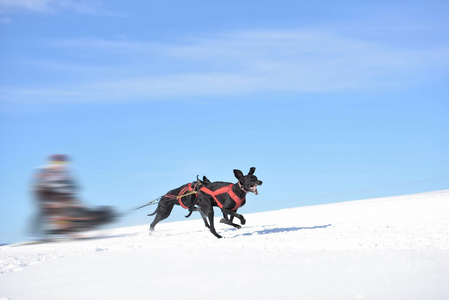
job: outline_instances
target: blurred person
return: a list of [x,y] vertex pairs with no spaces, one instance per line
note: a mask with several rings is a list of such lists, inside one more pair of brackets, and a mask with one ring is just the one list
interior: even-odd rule
[[57,234],[70,235],[76,232],[90,229],[98,225],[110,222],[116,217],[110,208],[89,209],[82,204],[77,197],[78,187],[68,168],[69,158],[67,155],[59,154],[49,156],[48,164],[39,169],[34,179],[32,191],[38,207],[38,212],[32,224],[34,233],[46,235],[52,235]]
[[60,155],[53,155],[49,157],[49,161],[47,165],[39,169],[36,175],[34,185],[34,190],[39,200],[46,201],[52,201],[63,198],[70,198],[76,193],[77,187],[73,178],[69,172],[68,167],[69,160],[68,156],[59,154]]
[[40,233],[52,233],[70,231],[70,225],[69,218],[75,207],[81,207],[76,197],[77,187],[74,179],[69,172],[68,167],[69,160],[68,156],[62,154],[50,155],[47,165],[39,169],[35,176],[32,189],[38,208],[38,214],[33,224],[35,232]]

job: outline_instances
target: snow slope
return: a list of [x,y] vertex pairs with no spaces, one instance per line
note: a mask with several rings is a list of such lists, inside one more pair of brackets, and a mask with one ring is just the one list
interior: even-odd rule
[[151,236],[148,232],[149,225],[92,232],[93,239],[21,246],[9,245],[0,247],[0,300],[83,299],[323,299],[329,300],[350,299],[404,299],[449,300],[449,190],[435,192],[297,208],[250,214],[244,214],[247,222],[239,231],[218,222],[216,228],[225,238],[217,239],[204,227],[201,220],[189,220],[177,222],[161,222]]

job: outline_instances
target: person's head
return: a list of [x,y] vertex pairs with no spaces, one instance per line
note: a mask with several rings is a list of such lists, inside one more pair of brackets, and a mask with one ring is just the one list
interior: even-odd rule
[[53,168],[62,169],[66,167],[69,161],[69,159],[67,155],[61,154],[54,154],[49,157],[49,165]]

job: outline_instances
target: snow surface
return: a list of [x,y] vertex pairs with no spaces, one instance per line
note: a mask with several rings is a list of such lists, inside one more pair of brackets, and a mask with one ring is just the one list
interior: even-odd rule
[[[406,299],[449,300],[449,190],[435,192],[313,206],[250,214],[243,213],[248,223],[238,230],[217,222],[217,231],[226,238],[216,239],[204,226],[202,220],[188,220],[177,222],[162,221],[150,236],[148,229],[149,225],[105,230],[89,233],[93,238],[83,240],[21,246],[14,244],[0,247],[0,300],[78,299],[304,299],[308,300],[319,299],[333,300],[344,299]],[[216,209],[216,221],[221,216]]]

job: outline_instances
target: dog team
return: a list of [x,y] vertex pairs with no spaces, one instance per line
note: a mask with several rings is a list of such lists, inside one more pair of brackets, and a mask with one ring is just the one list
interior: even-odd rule
[[181,186],[168,192],[160,198],[158,205],[155,211],[148,216],[156,215],[150,226],[150,230],[154,230],[157,223],[167,218],[175,205],[179,205],[190,211],[186,217],[191,215],[193,211],[198,211],[201,215],[206,227],[210,229],[211,233],[218,238],[223,238],[216,231],[214,225],[214,207],[218,206],[221,210],[223,217],[219,222],[238,228],[242,227],[232,222],[234,218],[240,219],[240,224],[244,225],[246,221],[242,215],[237,213],[237,210],[246,203],[246,195],[250,192],[258,195],[257,187],[263,184],[254,174],[256,167],[251,167],[247,175],[243,175],[242,171],[235,169],[233,171],[235,176],[238,181],[235,183],[218,181],[212,182],[204,176],[202,181],[197,177],[196,181]]
[[[86,207],[79,201],[77,193],[78,185],[69,171],[68,164],[70,160],[67,155],[57,154],[49,157],[49,163],[38,170],[34,177],[32,191],[39,209],[37,214],[32,222],[32,226],[36,233],[48,236],[73,234],[77,232],[95,228],[103,224],[111,223],[120,215],[109,207],[91,208]],[[136,209],[144,207],[157,202],[157,210],[148,216],[156,215],[150,226],[150,230],[154,230],[155,226],[161,221],[169,217],[175,204],[189,210],[188,217],[195,211],[200,212],[205,225],[218,238],[222,237],[215,231],[214,220],[214,207],[220,207],[223,217],[220,222],[240,229],[240,225],[233,223],[234,218],[240,219],[240,224],[245,225],[245,218],[236,211],[246,203],[246,195],[250,192],[258,195],[257,187],[263,184],[254,174],[256,168],[252,166],[246,176],[238,169],[233,170],[235,176],[238,181],[236,183],[217,181],[212,183],[205,175],[201,181],[198,177],[196,181],[184,185],[170,191],[161,197]]]

